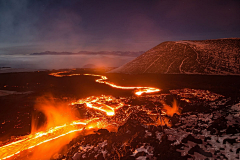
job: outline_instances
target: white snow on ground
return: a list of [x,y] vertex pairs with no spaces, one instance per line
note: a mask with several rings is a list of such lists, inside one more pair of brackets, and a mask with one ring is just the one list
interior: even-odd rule
[[[196,115],[190,115],[184,118],[181,118],[182,122],[187,123],[184,125],[180,127],[183,129],[188,127],[186,126],[193,126],[198,122],[198,125],[201,126],[202,130],[198,130],[202,133],[199,135],[191,135],[197,139],[201,139],[203,143],[202,144],[198,144],[203,151],[207,152],[212,154],[213,158],[207,157],[211,159],[216,159],[218,155],[219,156],[223,155],[225,156],[229,159],[236,159],[236,157],[240,158],[239,155],[236,150],[240,148],[240,133],[234,134],[235,135],[230,134],[214,135],[209,132],[206,128],[210,125],[211,125],[213,121],[211,121],[218,118],[223,115],[218,111],[215,111],[211,114],[205,114],[201,113]],[[237,112],[230,112],[230,114],[226,117],[228,126],[232,126],[235,124],[239,124],[240,121],[239,116],[240,107],[240,103],[237,103],[231,107],[231,110]],[[191,148],[197,145],[197,144],[191,141],[188,141],[184,146],[182,150],[176,150],[180,152],[181,152],[182,156],[185,156]],[[203,159],[208,158],[198,153],[194,152],[194,157],[198,157],[199,159]],[[174,136],[170,136],[168,140],[172,140],[181,141],[181,137]],[[228,140],[236,140],[236,142],[232,144],[227,141]],[[178,135],[173,131],[169,131],[169,134],[173,134]],[[181,134],[181,130],[179,127],[178,130],[178,134]],[[199,121],[206,122],[208,123],[206,124],[202,123],[204,124],[199,123]],[[207,137],[208,138],[205,142],[203,139]],[[216,155],[215,151],[219,151]],[[239,122],[235,121],[239,120]],[[214,106],[213,102],[212,105]],[[215,103],[218,104],[218,102]],[[238,116],[235,115],[238,114]]]
[[161,137],[162,139],[163,132],[156,131],[155,133],[156,137],[156,139],[158,139],[161,143]]
[[108,144],[107,141],[107,140],[102,141],[104,142],[98,143],[96,146],[92,145],[88,145],[90,144],[80,146],[78,152],[76,152],[72,158],[74,160],[78,160],[82,158],[80,157],[85,158],[87,158],[87,154],[85,153],[95,153],[96,158],[99,154],[100,153],[102,153],[104,158],[105,158],[107,153],[108,153],[106,149],[104,147]]
[[180,129],[180,131],[174,128],[169,128],[171,129],[166,129],[164,130],[165,134],[169,135],[168,136],[168,140],[172,141],[176,140],[176,142],[174,142],[174,145],[176,145],[180,144],[183,138],[187,137],[189,133],[185,132],[186,131],[181,131]]
[[137,160],[146,160],[147,157],[145,156],[140,156],[135,159]]
[[133,156],[134,156],[138,153],[140,152],[144,152],[148,154],[149,155],[153,155],[153,149],[152,148],[154,147],[147,145],[147,147],[144,143],[143,146],[140,147],[136,149],[135,150],[132,155]]
[[238,103],[234,105],[230,108],[234,111],[236,111],[240,112],[240,103]]

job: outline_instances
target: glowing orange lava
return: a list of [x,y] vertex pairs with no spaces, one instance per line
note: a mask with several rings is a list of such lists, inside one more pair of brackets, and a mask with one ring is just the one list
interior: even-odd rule
[[125,104],[121,103],[120,103],[116,106],[115,107],[107,105],[101,102],[101,99],[105,101],[111,101],[112,99],[112,97],[110,96],[103,96],[99,97],[91,96],[93,97],[89,97],[85,99],[81,99],[75,102],[72,102],[71,105],[80,104],[86,104],[86,107],[96,109],[94,110],[98,110],[106,113],[107,116],[113,116],[115,114],[115,110],[122,107]]
[[65,124],[61,126],[57,126],[49,129],[50,130],[34,133],[36,134],[31,134],[27,136],[26,136],[22,139],[8,144],[1,147],[0,148],[0,159],[6,159],[11,157],[25,150],[30,149],[39,145],[53,140],[71,133],[83,130],[84,127],[88,122],[75,121],[70,124]]
[[135,94],[139,96],[143,94],[144,93],[150,93],[159,92],[160,90],[161,89],[150,87],[127,87],[115,85],[116,84],[106,81],[108,78],[105,76],[99,75],[89,74],[85,74],[83,75],[96,76],[101,77],[100,79],[96,79],[96,82],[101,83],[107,84],[108,85],[114,88],[131,90],[135,90]]
[[[0,160],[6,159],[18,154],[23,151],[29,149],[33,148],[41,144],[45,143],[74,132],[81,131],[84,129],[99,128],[104,128],[104,123],[108,123],[94,118],[82,121],[74,121],[68,124],[61,125],[47,129],[49,130],[39,132],[25,136],[20,139],[0,147]],[[114,116],[116,110],[124,106],[124,103],[119,103],[116,105],[108,105],[102,102],[102,100],[107,101],[112,101],[112,96],[106,96],[96,97],[92,96],[85,99],[81,99],[75,102],[72,102],[71,105],[79,104],[83,104],[87,107],[99,111],[104,112],[108,116]],[[137,96],[141,96],[144,93],[150,93],[159,92],[161,89],[150,87],[131,87],[119,86],[107,81],[108,78],[106,76],[91,74],[83,74],[86,76],[90,76],[101,77],[95,81],[98,83],[103,83],[110,86],[114,88],[123,89],[134,90],[134,92]],[[79,74],[68,74],[67,75],[68,71],[62,71],[64,72],[51,73],[50,75],[55,77],[72,76],[81,75]]]
[[[103,83],[108,85],[114,88],[128,90],[135,90],[135,94],[139,96],[143,94],[144,93],[153,93],[161,91],[160,89],[152,87],[129,87],[114,85],[116,84],[106,81],[108,78],[106,76],[93,74],[82,74],[84,75],[89,76],[100,77],[100,79],[99,79],[94,80],[99,83]],[[81,74],[71,74],[65,75],[70,71],[61,71],[63,72],[59,72],[48,74],[56,77],[72,76],[81,75]]]

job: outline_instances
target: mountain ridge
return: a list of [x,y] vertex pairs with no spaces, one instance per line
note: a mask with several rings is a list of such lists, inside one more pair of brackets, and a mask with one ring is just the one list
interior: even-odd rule
[[46,51],[44,52],[32,53],[29,55],[106,55],[123,56],[136,57],[142,54],[143,53],[145,52],[143,51],[100,51],[96,52],[92,51],[80,51],[75,53],[71,52],[60,52],[50,51]]
[[113,70],[108,73],[116,73],[137,74],[150,73],[173,74],[232,74],[240,74],[240,59],[237,57],[240,57],[240,38],[229,38],[225,39],[201,40],[193,40],[171,41],[167,41],[159,44],[128,63]]

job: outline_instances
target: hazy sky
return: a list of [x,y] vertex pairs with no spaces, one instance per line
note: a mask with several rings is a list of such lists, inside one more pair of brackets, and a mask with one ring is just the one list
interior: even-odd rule
[[21,53],[29,53],[49,50],[54,51],[71,51],[76,52],[81,50],[94,51],[104,50],[139,51],[145,51],[164,41],[185,40],[210,39],[234,37],[240,37],[240,0],[137,0],[0,0],[0,54]]

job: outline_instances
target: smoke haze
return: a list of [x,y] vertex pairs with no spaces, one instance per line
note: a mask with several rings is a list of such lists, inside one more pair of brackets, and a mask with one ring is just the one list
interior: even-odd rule
[[125,51],[145,51],[164,41],[188,39],[212,39],[232,37],[240,37],[240,29],[240,8],[239,1],[231,0],[227,1],[223,0],[216,1],[212,0],[194,1],[187,0],[179,1],[147,1],[143,0],[135,1],[114,1],[108,0],[104,1],[88,0],[73,0],[69,1],[61,0],[44,0],[40,1],[36,0],[23,0],[19,1],[13,0],[0,0],[0,54],[28,54],[34,52],[42,52],[47,50],[54,51],[64,51],[77,52],[82,50],[93,51],[107,50],[108,51],[116,50]]
[[122,65],[134,59],[136,57],[120,56],[109,56],[95,55],[91,56],[87,55],[56,55],[58,56],[52,55],[4,55],[0,55],[0,67],[22,68],[31,69],[57,69],[76,68],[80,68],[85,66],[83,65],[91,64],[95,65],[97,67],[117,67]]

